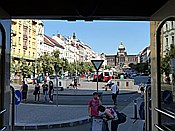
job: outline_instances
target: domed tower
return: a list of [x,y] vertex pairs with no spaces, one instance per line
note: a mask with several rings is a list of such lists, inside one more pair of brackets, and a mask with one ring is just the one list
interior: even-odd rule
[[121,42],[118,49],[117,56],[117,65],[121,67],[123,67],[125,64],[126,58],[125,58],[127,55],[125,48],[125,47],[122,42]]
[[120,56],[126,56],[128,54],[126,52],[125,47],[122,42],[121,42],[118,49],[117,55]]

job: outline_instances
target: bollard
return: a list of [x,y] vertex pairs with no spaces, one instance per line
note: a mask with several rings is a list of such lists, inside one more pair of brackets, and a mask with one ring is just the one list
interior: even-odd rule
[[134,112],[134,117],[130,119],[136,119],[132,122],[135,123],[137,119],[140,119],[138,118],[137,117],[137,100],[134,100],[134,110],[133,114]]
[[137,102],[138,101],[134,100],[134,118],[137,119]]

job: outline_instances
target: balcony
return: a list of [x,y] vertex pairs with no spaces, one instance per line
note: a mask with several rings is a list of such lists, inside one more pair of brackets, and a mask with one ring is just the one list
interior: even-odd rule
[[28,38],[28,36],[24,34],[23,37],[24,40],[27,40]]
[[23,49],[27,49],[27,45],[23,45]]
[[23,28],[28,28],[28,25],[26,21],[24,21],[23,24]]

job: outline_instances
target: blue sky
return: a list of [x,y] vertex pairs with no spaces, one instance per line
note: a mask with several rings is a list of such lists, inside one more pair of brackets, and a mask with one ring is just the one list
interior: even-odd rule
[[45,32],[45,34],[51,37],[53,35],[51,34],[56,34],[58,33],[64,36],[72,36],[73,32],[75,32],[78,39],[88,45],[95,51],[99,53],[105,52],[103,53],[108,54],[116,54],[118,48],[121,42],[122,41],[125,46],[126,50],[128,54],[138,54],[140,50],[144,49],[144,48],[150,44],[150,22],[146,21],[96,21],[90,22],[80,21],[72,22],[56,20],[44,20]]

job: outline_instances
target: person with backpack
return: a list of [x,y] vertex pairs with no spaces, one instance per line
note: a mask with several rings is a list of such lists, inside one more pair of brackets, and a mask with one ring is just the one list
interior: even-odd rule
[[50,101],[48,102],[53,103],[53,92],[54,94],[53,82],[51,81],[49,81],[49,97]]
[[[109,120],[111,120],[111,131],[117,131],[119,123],[118,122],[118,117],[117,112],[113,107],[109,107],[105,108],[105,107],[101,105],[98,107],[99,115],[100,117],[102,114],[102,117],[105,117]],[[108,124],[106,121],[105,124],[107,128],[108,131],[109,129],[108,128]]]
[[48,86],[47,81],[44,81],[44,84],[42,85],[44,97],[45,102],[43,103],[47,102],[47,98]]
[[117,101],[117,97],[119,93],[119,89],[117,85],[114,83],[113,82],[111,88],[112,92],[112,96],[113,104],[116,105],[118,104],[116,103]]

